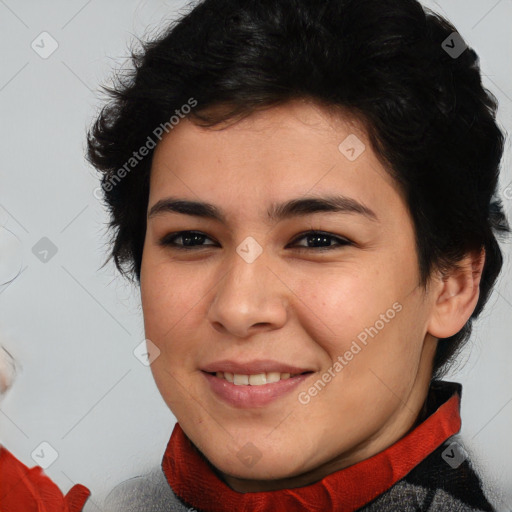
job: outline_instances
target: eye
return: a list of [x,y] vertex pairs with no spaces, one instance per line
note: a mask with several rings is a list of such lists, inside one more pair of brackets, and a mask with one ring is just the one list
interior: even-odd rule
[[[212,240],[203,233],[195,231],[180,231],[182,232],[173,233],[166,235],[159,241],[159,245],[164,246],[168,246],[179,249],[190,250],[189,248],[201,247],[201,244],[204,248],[203,242],[208,239]],[[176,243],[177,239],[182,241],[180,243]],[[212,245],[211,243],[206,245]]]
[[[318,231],[308,231],[295,238],[291,247],[295,247],[300,251],[306,250],[307,251],[313,250],[322,251],[335,249],[344,246],[353,244],[349,240],[329,233]],[[204,240],[213,240],[203,233],[196,231],[181,231],[166,235],[159,241],[159,245],[178,249],[189,250],[196,248],[218,245],[217,243],[204,245]],[[313,246],[303,246],[297,245],[297,242],[304,239]],[[334,240],[334,244],[330,243]]]
[[[305,239],[306,243],[310,243],[314,246],[297,246],[299,251],[307,250],[306,251],[316,250],[322,251],[335,249],[343,246],[352,245],[352,242],[345,238],[325,232],[317,231],[308,231],[310,232],[303,233],[298,237],[294,239],[293,243]],[[329,242],[335,241],[334,246]]]

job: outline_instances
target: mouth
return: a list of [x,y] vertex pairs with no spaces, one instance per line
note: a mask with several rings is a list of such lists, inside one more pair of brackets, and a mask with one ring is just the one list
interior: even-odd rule
[[218,371],[216,372],[204,372],[210,375],[218,378],[238,386],[260,386],[274,383],[290,379],[292,379],[301,375],[305,375],[313,373],[312,371],[306,371],[298,373],[265,372],[254,374],[242,374]]
[[214,396],[221,400],[222,402],[238,409],[251,408],[261,408],[280,398],[284,398],[316,372],[310,371],[295,374],[276,372],[264,372],[256,374],[239,374],[219,371],[213,372],[207,372],[203,370],[202,374],[205,378],[205,383]]

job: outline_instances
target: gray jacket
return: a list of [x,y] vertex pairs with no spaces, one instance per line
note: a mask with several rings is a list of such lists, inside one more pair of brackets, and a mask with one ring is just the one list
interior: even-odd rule
[[[466,460],[456,468],[451,468],[441,456],[453,442],[463,445],[458,436],[453,436],[431,454],[408,474],[376,499],[359,509],[360,512],[379,512],[388,511],[411,512],[493,512],[497,510],[488,501],[481,487],[481,483],[470,462]],[[174,493],[160,467],[148,474],[130,479],[117,486],[108,496],[102,509],[105,512],[206,512],[182,502]],[[240,508],[235,512],[253,512]],[[297,508],[297,512],[308,512],[302,508]],[[277,512],[295,512],[290,510]]]

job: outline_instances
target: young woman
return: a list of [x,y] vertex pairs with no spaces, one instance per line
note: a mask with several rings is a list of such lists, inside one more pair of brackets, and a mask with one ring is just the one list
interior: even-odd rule
[[452,437],[460,430],[460,385],[439,380],[470,332],[472,320],[481,312],[503,261],[494,234],[509,229],[495,196],[504,139],[495,122],[496,101],[481,85],[477,56],[449,22],[422,8],[418,1],[205,0],[135,56],[134,74],[117,87],[89,135],[89,159],[103,174],[102,184],[114,231],[112,256],[120,269],[132,275],[140,285],[149,357],[156,384],[177,420],[163,459],[164,484],[181,507],[208,511],[253,510],[383,510],[413,510],[492,510],[461,441]]
[[493,510],[481,480],[459,438],[461,384],[441,380],[444,372],[470,334],[472,321],[481,313],[503,262],[495,235],[509,231],[496,192],[504,138],[495,121],[496,101],[482,86],[477,57],[450,23],[411,0],[203,0],[134,56],[134,72],[119,82],[88,136],[88,158],[102,174],[102,190],[111,215],[112,255],[119,269],[140,285],[149,362],[159,390],[177,420],[157,474],[139,484],[121,486],[109,497],[111,510],[292,511],[448,511]]

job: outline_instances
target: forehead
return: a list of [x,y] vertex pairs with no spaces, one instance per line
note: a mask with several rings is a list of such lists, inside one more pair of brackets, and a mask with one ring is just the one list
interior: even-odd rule
[[208,128],[198,126],[185,118],[168,133],[157,146],[153,158],[151,174],[150,206],[167,195],[179,195],[195,200],[216,199],[227,208],[248,208],[256,204],[268,204],[306,195],[339,193],[364,203],[384,207],[392,202],[403,202],[399,187],[373,152],[362,124],[352,117],[345,116],[311,102],[296,101],[254,113],[240,121]]

